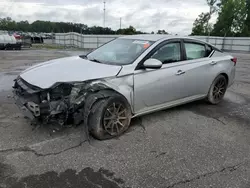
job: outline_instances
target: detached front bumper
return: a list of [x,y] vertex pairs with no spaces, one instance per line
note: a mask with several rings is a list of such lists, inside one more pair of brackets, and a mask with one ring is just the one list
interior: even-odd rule
[[[100,84],[93,85],[84,83],[74,85],[66,83],[61,84],[49,89],[44,90],[30,84],[21,78],[17,78],[13,87],[13,92],[16,105],[19,107],[24,116],[32,120],[37,120],[43,124],[56,123],[63,125],[68,123],[72,123],[76,125],[80,124],[88,115],[84,116],[85,111],[89,112],[90,107],[85,110],[86,102],[86,98],[87,94],[95,93],[93,91],[98,91],[104,87]],[[91,99],[88,105],[92,106],[97,99]]]
[[25,117],[27,117],[32,120],[36,118],[35,117],[32,113],[25,105],[26,102],[25,102],[20,98],[16,95],[14,95],[15,104],[17,105]]
[[29,118],[30,120],[34,120],[36,117],[40,115],[39,113],[38,115],[38,109],[40,114],[40,110],[38,105],[32,102],[29,102],[27,101],[16,93],[15,89],[13,92],[13,97],[15,101],[15,103],[19,108],[25,117]]

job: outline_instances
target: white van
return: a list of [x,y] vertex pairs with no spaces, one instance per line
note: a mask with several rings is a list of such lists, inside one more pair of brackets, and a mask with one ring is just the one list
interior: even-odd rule
[[0,34],[0,49],[2,50],[6,49],[7,50],[11,50],[15,49],[16,50],[20,50],[21,48],[21,44],[19,43],[17,43],[16,39],[13,35],[11,36],[7,34]]

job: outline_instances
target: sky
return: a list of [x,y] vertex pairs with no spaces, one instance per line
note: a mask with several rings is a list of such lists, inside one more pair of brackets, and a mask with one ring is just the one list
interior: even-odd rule
[[[163,29],[172,34],[178,34],[185,35],[191,33],[193,23],[200,13],[209,11],[205,0],[106,0],[106,19],[105,26],[117,30],[120,26],[120,17],[122,28],[132,25],[138,30],[147,32],[156,31]],[[6,17],[10,17],[16,21],[27,20],[31,22],[38,20],[54,21],[71,22],[87,24],[89,26],[103,26],[103,0],[27,0],[0,0],[0,18]]]

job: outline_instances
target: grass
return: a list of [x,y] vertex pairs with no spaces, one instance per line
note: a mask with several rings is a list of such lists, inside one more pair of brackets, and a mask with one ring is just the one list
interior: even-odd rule
[[32,49],[52,49],[50,50],[57,49],[63,49],[78,50],[82,50],[81,48],[71,47],[65,47],[60,45],[52,44],[32,44]]

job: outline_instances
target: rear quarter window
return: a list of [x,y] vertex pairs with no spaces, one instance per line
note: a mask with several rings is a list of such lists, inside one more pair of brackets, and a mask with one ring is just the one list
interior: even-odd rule
[[205,45],[201,44],[193,43],[188,43],[186,42],[184,43],[186,52],[187,60],[197,59],[206,57],[206,49]]
[[213,52],[213,48],[211,46],[207,45],[206,46],[206,57],[207,57]]

